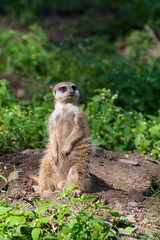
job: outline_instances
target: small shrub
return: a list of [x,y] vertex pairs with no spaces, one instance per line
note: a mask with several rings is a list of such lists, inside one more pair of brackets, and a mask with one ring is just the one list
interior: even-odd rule
[[150,186],[147,191],[145,191],[144,195],[147,196],[152,196],[160,198],[160,181],[157,176],[153,176],[151,177],[150,178]]
[[48,100],[51,94],[50,93],[45,96],[42,106],[36,106],[29,102],[25,102],[25,104],[19,103],[17,98],[11,96],[8,90],[8,82],[4,80],[0,82],[0,93],[1,101],[0,124],[0,152],[12,151],[14,149],[17,151],[21,149],[30,148],[40,148],[45,145],[47,136],[47,128],[46,124],[48,117],[52,110],[52,102]]
[[[36,100],[43,102],[43,96],[48,92],[49,86],[61,81],[71,81],[76,83],[79,87],[81,94],[80,102],[84,103],[88,102],[88,97],[93,97],[95,89],[102,88],[111,89],[112,93],[120,93],[116,103],[127,110],[136,110],[143,113],[156,114],[160,104],[159,93],[160,85],[159,63],[160,57],[148,56],[146,51],[150,43],[148,41],[149,37],[145,40],[146,34],[136,33],[134,32],[128,38],[128,46],[127,51],[130,52],[128,59],[116,54],[116,47],[110,43],[107,35],[100,37],[91,37],[82,41],[75,40],[72,48],[69,44],[62,47],[58,47],[48,43],[42,30],[35,26],[32,26],[32,32],[28,34],[21,33],[14,30],[0,30],[1,60],[0,71],[10,74],[17,74],[17,84],[21,85],[26,90],[24,95],[36,95]],[[143,40],[140,45],[139,37]],[[31,83],[34,88],[31,89]]]
[[86,114],[88,115],[90,123],[93,140],[93,143],[107,149],[111,149],[117,151],[124,152],[132,150],[138,153],[145,154],[149,152],[155,160],[160,160],[160,150],[159,146],[160,140],[160,115],[156,116],[148,116],[146,117],[139,113],[135,111],[126,111],[120,107],[115,105],[115,101],[118,97],[117,94],[112,95],[110,90],[103,89],[97,91],[97,93],[88,104],[86,110]]
[[[145,116],[141,113],[134,111],[127,111],[115,104],[118,99],[118,94],[112,94],[110,90],[102,89],[97,90],[95,95],[86,106],[86,113],[89,118],[93,142],[95,144],[104,148],[122,152],[133,151],[143,154],[150,153],[155,160],[160,160],[160,110],[158,116],[149,115]],[[45,146],[48,136],[46,125],[50,114],[53,110],[53,98],[52,93],[48,93],[43,97],[43,101],[36,100],[36,93],[32,102],[19,102],[17,98],[14,97],[10,94],[7,81],[0,81],[0,95],[1,101],[0,124],[0,151],[3,152],[14,150],[21,150],[27,148],[41,148]]]
[[37,78],[38,81],[38,76],[45,76],[49,70],[50,64],[49,59],[47,56],[47,51],[45,50],[46,42],[46,38],[44,33],[36,26],[32,26],[30,30],[35,30],[36,34],[31,32],[28,34],[20,33],[19,31],[6,29],[0,30],[1,59],[0,70],[9,73],[15,72],[22,75],[24,77]]
[[[90,202],[96,197],[83,195],[77,199],[71,196],[71,190],[73,187],[69,186],[63,194],[59,197],[63,201],[58,205],[56,205],[55,201],[50,200],[46,201],[43,201],[35,197],[36,204],[39,208],[36,210],[28,210],[24,211],[19,207],[15,207],[10,205],[3,201],[0,201],[0,239],[34,239],[32,240],[41,239],[88,239],[92,240],[95,239],[118,239],[119,234],[118,229],[116,232],[115,228],[120,222],[123,223],[124,219],[121,219],[122,214],[120,214],[116,211],[104,206],[98,202]],[[113,220],[112,224],[108,224],[102,217],[106,217],[110,216]],[[63,204],[64,197],[67,200],[68,204]],[[101,211],[101,214],[99,216],[95,213]],[[73,209],[77,209],[75,213]]]

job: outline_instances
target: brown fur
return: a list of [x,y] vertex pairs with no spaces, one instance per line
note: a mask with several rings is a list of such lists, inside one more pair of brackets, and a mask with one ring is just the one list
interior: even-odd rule
[[[69,184],[77,186],[77,188],[73,190],[73,195],[79,195],[81,192],[86,191],[84,192],[90,191],[90,177],[89,170],[91,159],[91,143],[89,130],[88,123],[86,117],[82,111],[77,105],[77,101],[79,96],[78,90],[73,91],[72,87],[77,85],[69,82],[61,82],[54,87],[53,91],[55,99],[55,110],[51,115],[49,121],[49,142],[43,159],[40,167],[39,178],[39,184],[43,191],[51,192],[57,189],[64,189]],[[65,86],[67,89],[65,93],[62,92],[58,89]],[[34,180],[33,175],[31,178]]]

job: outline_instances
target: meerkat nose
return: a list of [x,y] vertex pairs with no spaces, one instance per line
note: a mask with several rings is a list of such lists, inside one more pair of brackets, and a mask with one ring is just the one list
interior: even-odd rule
[[72,97],[74,95],[74,91],[71,91],[70,94]]

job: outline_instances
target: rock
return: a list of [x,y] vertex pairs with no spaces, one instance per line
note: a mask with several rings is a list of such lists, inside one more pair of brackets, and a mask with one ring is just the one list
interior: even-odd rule
[[99,148],[97,147],[93,147],[93,152],[94,156],[99,157],[105,157],[105,154],[104,149]]
[[135,215],[128,215],[126,218],[130,221],[128,222],[135,223],[136,221],[136,220],[134,216]]
[[138,203],[136,202],[129,202],[128,205],[130,207],[138,207]]
[[34,149],[33,152],[33,154],[39,154],[43,152],[42,150],[38,149]]
[[32,186],[34,190],[34,191],[38,193],[42,192],[42,191],[39,185],[34,185]]
[[120,162],[132,165],[137,166],[141,165],[140,164],[139,161],[135,159],[136,160],[124,159],[119,159],[119,163]]
[[31,149],[27,149],[23,151],[22,154],[28,155],[32,155],[33,154],[33,150]]
[[128,236],[123,237],[125,238],[122,237],[121,240],[137,240],[137,237],[136,239]]
[[19,194],[15,194],[14,198],[17,200],[21,198],[21,195]]
[[32,202],[34,200],[33,196],[29,196],[31,197],[28,197],[28,201]]
[[147,224],[149,221],[149,219],[145,218],[141,221],[141,224]]
[[145,160],[155,163],[156,164],[160,164],[154,160],[150,155],[145,155]]
[[142,220],[144,218],[144,214],[142,213],[138,213],[137,215],[139,220]]
[[142,201],[146,198],[143,196],[143,193],[138,191],[134,189],[131,189],[128,193],[128,197],[133,200],[137,202],[144,202]]
[[22,98],[24,96],[25,92],[25,90],[21,88],[19,88],[18,90],[17,88],[16,95],[18,98]]
[[121,211],[122,210],[122,206],[118,201],[114,207],[114,209],[118,210],[116,211]]
[[11,172],[8,177],[8,181],[12,181],[18,178],[19,176],[20,170],[16,170],[12,172]]
[[120,239],[123,240],[138,240],[134,238],[128,236],[126,232],[122,231],[120,231]]

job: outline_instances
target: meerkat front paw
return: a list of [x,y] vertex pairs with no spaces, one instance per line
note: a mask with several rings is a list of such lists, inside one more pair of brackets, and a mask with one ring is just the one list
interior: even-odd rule
[[58,189],[63,190],[64,190],[66,186],[65,181],[62,180],[58,182],[57,187]]
[[72,148],[71,145],[65,145],[61,153],[61,155],[62,157],[67,155],[71,152]]
[[56,165],[58,163],[58,159],[57,155],[53,155],[52,153],[52,160]]

